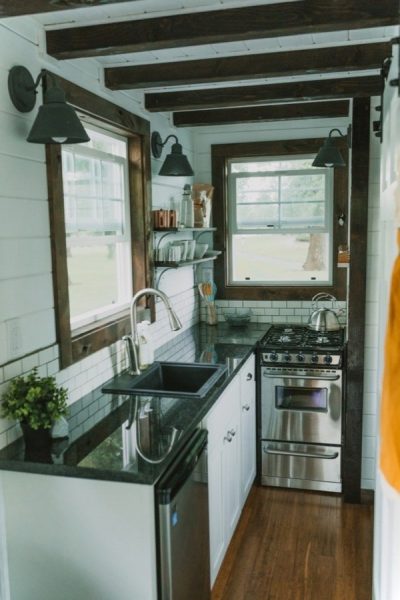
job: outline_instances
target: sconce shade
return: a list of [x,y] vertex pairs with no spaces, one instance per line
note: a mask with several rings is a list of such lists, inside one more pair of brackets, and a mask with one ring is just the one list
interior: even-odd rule
[[69,144],[86,142],[90,139],[80,121],[74,109],[65,102],[65,94],[61,88],[55,86],[50,88],[46,91],[44,102],[40,108],[27,139],[28,142],[49,144],[56,143],[64,143]]
[[[53,81],[45,93],[43,104],[40,108],[27,139],[28,142],[44,144],[65,143],[82,143],[90,140],[74,109],[66,103],[65,92]],[[29,71],[24,66],[15,66],[10,71],[8,79],[8,87],[11,100],[16,108],[21,112],[29,112],[34,108],[36,100],[36,89],[44,75],[40,73],[35,83]],[[49,73],[50,78],[54,77]]]
[[163,143],[158,132],[153,132],[151,142],[152,153],[155,158],[159,158],[161,155],[163,147],[172,136],[176,141],[171,148],[171,153],[167,155],[161,168],[158,174],[165,176],[191,176],[195,174],[186,156],[182,151],[182,146],[175,135],[169,135]]
[[[313,167],[344,167],[346,164],[341,153],[335,146],[331,135],[336,131],[341,137],[345,137],[346,134],[342,134],[339,130],[335,128],[330,131],[329,135],[318,152],[312,164]],[[349,148],[351,145],[351,130],[350,126],[347,133],[348,142]]]

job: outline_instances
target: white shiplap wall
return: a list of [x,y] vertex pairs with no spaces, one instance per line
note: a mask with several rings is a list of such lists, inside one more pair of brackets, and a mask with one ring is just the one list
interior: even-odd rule
[[[150,115],[143,109],[143,95],[139,93],[111,92],[102,86],[102,70],[94,60],[85,60],[57,62],[47,56],[44,50],[44,32],[41,25],[31,17],[2,20],[0,24],[0,245],[0,397],[10,378],[38,366],[41,374],[56,374],[59,381],[69,389],[69,401],[73,402],[111,376],[124,365],[124,352],[119,343],[115,344],[60,372],[55,333],[53,292],[45,158],[44,146],[26,143],[26,137],[41,102],[40,93],[35,110],[28,114],[19,113],[13,106],[8,95],[7,80],[10,67],[19,64],[26,65],[35,79],[41,68],[47,68],[103,97],[151,120],[151,129],[160,131],[162,138],[173,132],[168,118],[163,115]],[[197,296],[193,289],[193,272],[191,268],[165,273],[159,287],[172,297],[173,303],[186,329],[198,320]],[[162,159],[152,161],[153,207],[168,207],[171,202],[180,199],[186,179],[158,177]],[[163,307],[157,304],[157,321],[152,327],[155,345],[159,346],[172,337]],[[0,448],[14,440],[20,434],[19,427],[12,422],[0,419]],[[192,163],[193,157],[190,131],[179,131],[179,140]],[[18,347],[16,351],[11,348],[11,333],[17,329]],[[164,149],[163,159],[170,145]]]
[[[376,410],[377,398],[376,394],[377,316],[377,241],[378,229],[377,210],[379,199],[379,167],[380,145],[378,140],[372,136],[371,147],[369,194],[369,220],[368,243],[366,339],[365,350],[365,381],[363,427],[362,478],[362,488],[367,489],[374,488],[375,434],[376,424]],[[194,140],[196,180],[200,182],[211,182],[211,145],[225,143],[238,143],[248,141],[262,141],[322,137],[327,137],[331,128],[338,127],[343,133],[349,123],[349,118],[338,118],[334,119],[316,119],[305,121],[229,125],[211,128],[201,127],[194,129]],[[273,301],[267,300],[263,302],[237,301],[217,301],[219,320],[223,320],[223,312],[239,306],[248,306],[252,308],[252,321],[261,322],[306,322],[311,309],[310,302],[299,302],[289,300]],[[371,120],[377,119],[377,113],[372,111]],[[201,317],[205,321],[205,310],[202,306]],[[339,303],[340,308],[345,308],[345,303]]]

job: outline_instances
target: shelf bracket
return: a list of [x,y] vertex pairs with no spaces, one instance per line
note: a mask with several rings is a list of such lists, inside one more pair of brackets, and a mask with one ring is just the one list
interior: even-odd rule
[[159,287],[160,281],[165,272],[166,272],[170,269],[167,267],[165,268],[156,268],[157,272],[156,276],[155,277],[155,281],[154,285],[155,289],[159,290]]

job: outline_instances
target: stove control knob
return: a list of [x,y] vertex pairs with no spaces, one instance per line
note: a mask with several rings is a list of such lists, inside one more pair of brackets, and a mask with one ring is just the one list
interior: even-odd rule
[[288,362],[290,362],[292,357],[291,358],[291,354],[288,352],[287,351],[284,355],[284,359]]
[[297,361],[300,362],[304,362],[305,358],[303,354],[299,353],[298,355],[297,353]]
[[318,356],[317,354],[313,354],[311,357],[311,361],[314,363],[318,363]]
[[278,359],[278,354],[275,352],[271,352],[270,356],[269,354],[269,359],[272,361],[277,361]]
[[332,362],[332,356],[328,355],[327,354],[324,358],[324,362],[327,364],[331,364]]

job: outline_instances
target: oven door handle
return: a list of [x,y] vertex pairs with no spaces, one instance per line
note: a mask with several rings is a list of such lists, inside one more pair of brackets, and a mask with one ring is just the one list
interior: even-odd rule
[[268,454],[279,455],[304,457],[308,458],[329,459],[336,459],[339,455],[337,451],[330,454],[311,453],[307,452],[295,451],[280,450],[276,450],[264,447],[264,453]]
[[292,375],[285,373],[271,373],[264,372],[263,375],[264,378],[283,379],[305,380],[324,381],[336,381],[340,379],[340,375],[325,376],[323,375],[312,376],[308,375]]

